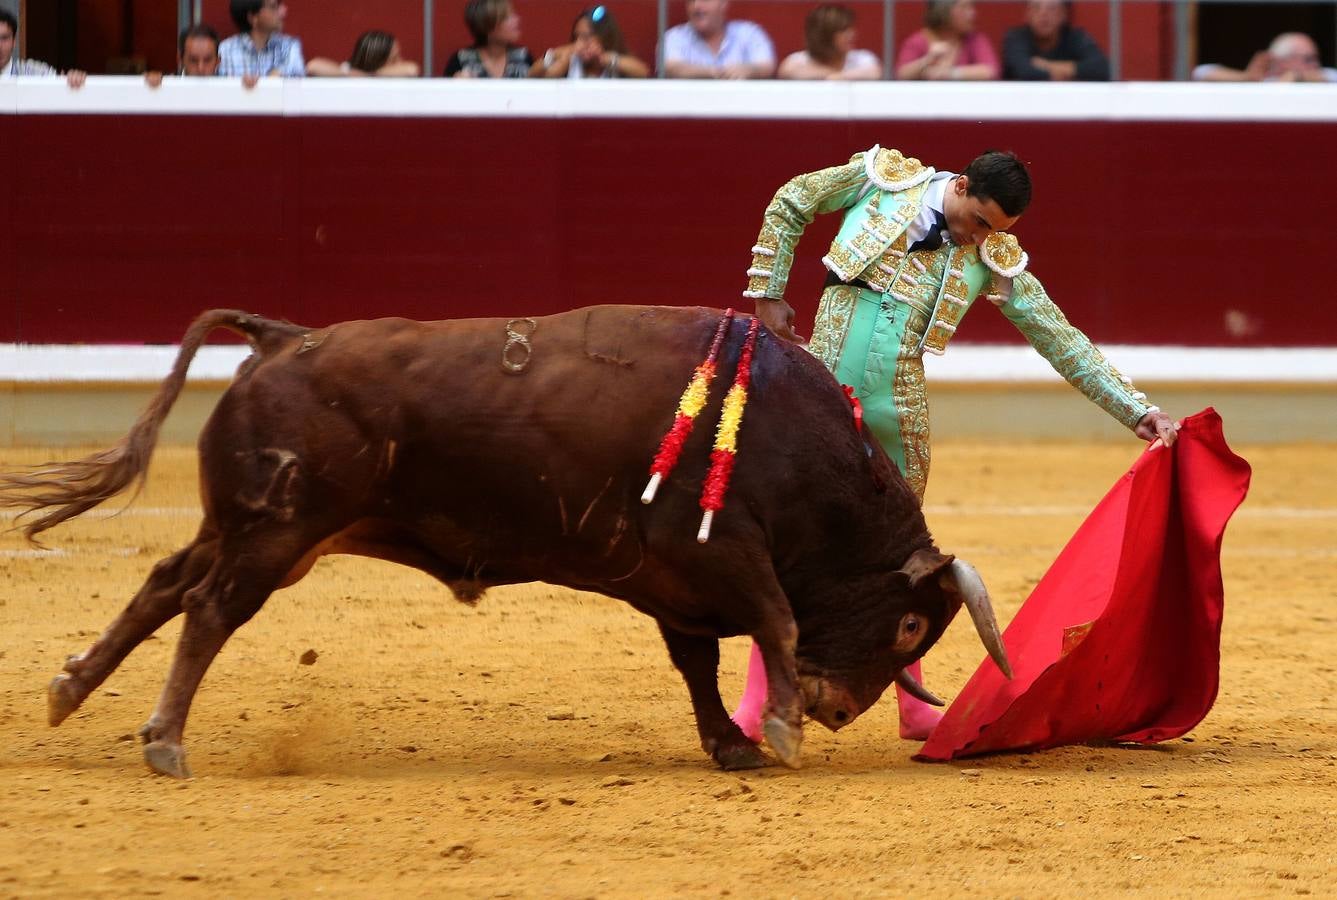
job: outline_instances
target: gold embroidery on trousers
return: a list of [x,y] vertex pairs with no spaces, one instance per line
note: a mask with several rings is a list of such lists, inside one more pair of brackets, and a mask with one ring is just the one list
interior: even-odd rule
[[860,289],[847,285],[834,285],[823,292],[818,308],[811,339],[808,344],[809,351],[830,371],[834,371],[841,355],[852,321]]

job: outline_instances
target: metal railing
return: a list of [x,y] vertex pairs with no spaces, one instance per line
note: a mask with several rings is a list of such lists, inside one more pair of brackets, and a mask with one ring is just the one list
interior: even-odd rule
[[[1108,52],[1112,80],[1120,80],[1123,51],[1123,12],[1125,3],[1172,3],[1174,7],[1174,79],[1188,80],[1192,64],[1194,10],[1199,3],[1216,4],[1250,3],[1256,5],[1329,5],[1334,7],[1334,38],[1337,39],[1337,0],[1074,0],[1079,3],[1105,2],[1108,9]],[[895,18],[897,5],[912,2],[918,7],[924,0],[844,0],[855,10],[880,7],[883,25],[881,34],[883,78],[892,79],[896,47]],[[423,0],[423,70],[427,75],[435,71],[433,39],[436,13],[436,0]],[[652,0],[656,5],[657,28],[655,70],[662,78],[662,36],[669,26],[671,8],[681,9],[683,0]],[[199,22],[202,16],[202,0],[178,0],[179,27],[183,29]],[[803,11],[816,5],[819,0],[765,0],[771,3],[792,3],[796,8],[796,16],[801,18]],[[745,10],[750,0],[734,0],[735,18],[746,18]],[[998,3],[1021,4],[1025,0],[974,0],[978,3]]]

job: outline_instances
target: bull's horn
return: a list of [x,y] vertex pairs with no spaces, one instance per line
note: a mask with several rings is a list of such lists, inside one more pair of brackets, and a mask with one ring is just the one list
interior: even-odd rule
[[899,671],[895,677],[895,682],[907,693],[919,700],[930,705],[941,707],[946,703],[920,684],[906,668]]
[[943,587],[960,595],[969,612],[975,627],[990,656],[1008,679],[1012,679],[1012,671],[987,590],[978,573],[971,565],[959,559],[954,559],[943,577]]

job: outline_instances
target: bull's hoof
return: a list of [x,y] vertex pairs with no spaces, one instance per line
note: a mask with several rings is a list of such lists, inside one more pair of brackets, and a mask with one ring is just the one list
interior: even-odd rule
[[188,779],[194,777],[186,763],[184,749],[178,744],[170,744],[154,740],[144,746],[143,753],[145,761],[150,770],[156,773],[179,779]]
[[53,727],[58,726],[80,706],[83,698],[78,696],[73,678],[65,674],[61,674],[54,677],[48,685],[48,724]]
[[770,761],[757,745],[746,739],[738,743],[728,744],[722,744],[715,749],[711,755],[720,767],[726,771],[734,771],[761,768],[771,765]]
[[801,726],[793,726],[776,717],[768,717],[763,728],[767,742],[782,764],[793,769],[800,769],[800,751],[803,735]]

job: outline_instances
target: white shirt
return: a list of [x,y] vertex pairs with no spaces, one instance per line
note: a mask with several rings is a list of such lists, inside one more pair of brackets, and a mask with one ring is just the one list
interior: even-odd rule
[[[1191,76],[1193,81],[1203,81],[1210,80],[1210,76],[1220,70],[1227,68],[1221,65],[1208,63],[1196,66],[1192,71]],[[1324,67],[1320,70],[1323,74],[1323,80],[1329,82],[1337,82],[1337,68]],[[1263,79],[1264,82],[1275,82],[1279,80],[1275,77],[1268,77]]]
[[668,29],[663,37],[663,58],[665,63],[676,62],[715,68],[737,64],[765,64],[774,65],[775,59],[773,46],[766,32],[757,24],[742,20],[730,20],[725,23],[724,33],[719,52],[715,53],[688,22]]
[[[945,219],[945,193],[952,180],[957,177],[956,173],[938,171],[930,178],[928,187],[925,192],[918,216],[906,226],[907,247],[924,238],[935,225],[935,211]],[[942,233],[944,242],[951,242],[950,233],[944,229]]]
[[[862,49],[853,49],[847,53],[842,72],[849,72],[857,69],[872,68],[880,68],[881,64],[879,58],[870,51]],[[812,64],[813,60],[807,50],[800,50],[789,55],[784,61],[785,66],[793,63],[806,66]]]

